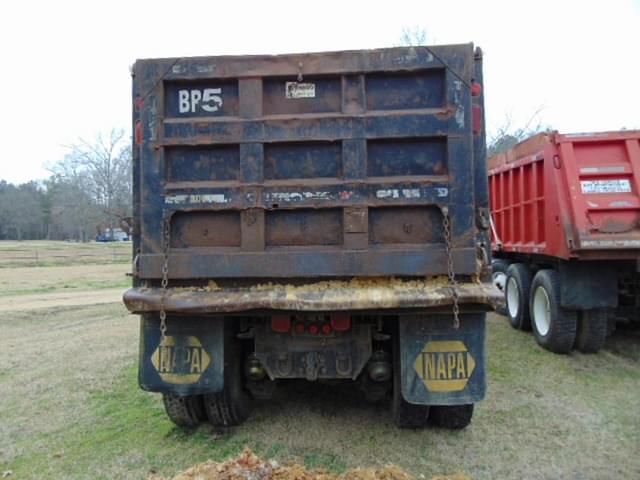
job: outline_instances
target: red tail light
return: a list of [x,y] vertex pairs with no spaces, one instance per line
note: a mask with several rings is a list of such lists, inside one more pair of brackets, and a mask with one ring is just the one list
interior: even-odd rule
[[295,331],[297,334],[301,334],[304,333],[305,329],[304,324],[302,323],[297,323],[295,326]]
[[143,136],[142,125],[140,121],[138,119],[135,124],[135,140],[137,145],[141,145],[143,141]]
[[480,83],[473,82],[471,85],[471,95],[475,97],[480,96],[480,95],[482,91],[482,87]]
[[315,335],[319,333],[319,329],[318,325],[314,324],[311,324],[308,329],[309,333]]
[[271,328],[274,332],[283,333],[290,331],[291,327],[291,320],[290,316],[286,315],[275,315],[271,317]]
[[483,114],[481,106],[477,105],[472,105],[472,110],[473,132],[474,134],[478,134],[482,132],[483,127],[482,120]]
[[322,327],[322,333],[325,335],[329,335],[332,331],[332,327],[328,324],[323,324]]
[[330,321],[332,329],[338,332],[348,331],[351,327],[351,319],[350,315],[337,313],[335,314],[331,314]]

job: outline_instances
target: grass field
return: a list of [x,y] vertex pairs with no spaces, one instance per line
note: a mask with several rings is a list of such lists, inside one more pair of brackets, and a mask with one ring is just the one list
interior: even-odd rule
[[475,479],[512,478],[569,478],[573,479],[640,478],[640,419],[637,402],[640,385],[640,329],[622,326],[609,341],[599,355],[553,355],[540,349],[529,334],[513,331],[502,317],[490,315],[488,325],[489,386],[487,399],[478,406],[472,425],[460,433],[441,430],[405,431],[394,428],[386,405],[366,405],[354,388],[294,382],[281,385],[274,401],[259,403],[247,424],[223,433],[204,425],[194,432],[183,432],[166,420],[159,396],[139,391],[136,378],[138,323],[119,303],[107,305],[84,305],[72,307],[0,312],[0,473],[11,471],[9,478],[147,478],[152,472],[169,476],[199,461],[224,459],[249,446],[258,453],[282,461],[293,460],[339,472],[351,466],[380,466],[393,462],[419,477],[463,472]]
[[13,267],[39,267],[69,265],[124,263],[130,262],[132,249],[131,242],[111,242],[107,243],[95,242],[82,243],[59,241],[0,241],[0,268]]
[[87,265],[65,265],[49,267],[14,267],[0,268],[0,298],[7,296],[46,293],[61,291],[92,291],[110,288],[127,288],[131,282],[131,278],[126,276],[130,269],[130,263],[117,263],[113,264]]

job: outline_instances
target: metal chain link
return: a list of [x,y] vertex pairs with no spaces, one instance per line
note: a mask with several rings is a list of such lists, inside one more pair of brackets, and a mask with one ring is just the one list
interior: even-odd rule
[[163,343],[165,339],[167,328],[166,321],[165,300],[167,292],[169,267],[170,232],[170,221],[168,217],[163,220],[163,261],[161,286],[162,290],[160,302],[160,309],[159,313],[160,319],[160,332],[161,336],[160,343]]
[[454,320],[453,325],[454,329],[458,329],[460,325],[459,314],[459,304],[458,285],[455,276],[453,261],[452,249],[451,226],[448,209],[446,206],[442,208],[445,243],[447,258],[447,271],[449,287],[451,288],[453,304],[453,316]]

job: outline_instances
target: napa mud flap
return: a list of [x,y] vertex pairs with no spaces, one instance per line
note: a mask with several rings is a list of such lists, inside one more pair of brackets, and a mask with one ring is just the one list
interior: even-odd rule
[[139,383],[142,389],[155,392],[174,393],[180,395],[200,394],[221,391],[223,387],[224,351],[224,320],[220,318],[207,318],[171,317],[167,318],[167,330],[165,338],[161,341],[159,318],[155,313],[141,316],[141,325],[139,371]]
[[452,405],[476,403],[484,398],[486,388],[485,355],[485,314],[460,314],[460,329],[454,329],[451,315],[410,316],[400,317],[399,322],[401,361],[401,378],[402,394],[406,401],[413,404],[432,405]]

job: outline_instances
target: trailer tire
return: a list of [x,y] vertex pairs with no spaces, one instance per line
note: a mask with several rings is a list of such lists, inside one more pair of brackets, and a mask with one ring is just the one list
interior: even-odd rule
[[228,427],[240,425],[249,417],[252,409],[249,394],[243,391],[236,391],[238,389],[225,387],[222,392],[207,394],[204,397],[205,406],[209,422],[216,427]]
[[462,404],[464,405],[442,406],[432,406],[431,409],[430,418],[433,424],[438,427],[455,430],[459,430],[464,428],[470,424],[473,414],[474,404]]
[[171,393],[163,393],[163,401],[166,413],[170,420],[178,426],[186,428],[194,428],[207,419],[202,396],[198,395],[181,396]]
[[409,429],[418,429],[426,427],[428,423],[430,407],[427,405],[419,405],[411,404],[404,399],[401,389],[401,373],[399,332],[396,328],[393,353],[393,382],[391,411],[393,420],[398,428]]
[[398,428],[407,429],[418,429],[426,427],[428,423],[430,408],[428,405],[416,405],[408,403],[402,396],[401,389],[396,386],[396,382],[394,381],[392,404],[392,415],[394,422]]
[[530,311],[534,336],[539,345],[552,352],[562,354],[570,352],[573,347],[576,338],[577,322],[577,311],[565,309],[560,305],[560,286],[559,275],[555,270],[545,269],[538,272],[535,276],[531,285]]
[[217,427],[227,427],[240,425],[248,418],[252,410],[252,398],[250,394],[244,387],[242,348],[234,334],[235,332],[230,322],[226,322],[225,327],[224,364],[224,386],[221,392],[210,393],[203,396],[205,409],[210,423]]
[[531,322],[529,312],[529,300],[531,285],[532,273],[528,266],[522,263],[514,263],[509,266],[507,270],[507,276],[505,288],[505,298],[507,314],[510,323],[513,328],[525,331],[531,330]]
[[590,310],[584,310],[579,313],[578,318],[576,338],[574,347],[582,353],[597,353],[603,346],[607,335],[608,325],[608,319],[607,310],[603,309],[594,309]]
[[501,315],[506,316],[508,315],[506,304],[505,290],[507,277],[507,271],[509,266],[508,262],[502,259],[492,259],[492,279],[494,284],[503,294],[503,304],[496,307],[496,312]]

